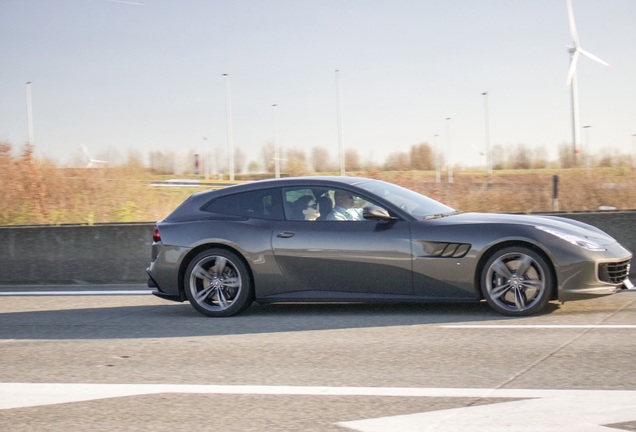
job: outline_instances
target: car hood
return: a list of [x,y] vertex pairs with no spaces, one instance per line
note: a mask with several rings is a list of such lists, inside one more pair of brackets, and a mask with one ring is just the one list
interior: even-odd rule
[[443,223],[448,223],[453,225],[462,224],[478,225],[479,224],[500,224],[534,226],[542,226],[552,228],[570,234],[581,236],[594,241],[600,244],[609,244],[617,242],[614,238],[601,230],[591,225],[575,220],[562,217],[544,215],[497,214],[483,213],[462,213],[434,220],[438,220]]

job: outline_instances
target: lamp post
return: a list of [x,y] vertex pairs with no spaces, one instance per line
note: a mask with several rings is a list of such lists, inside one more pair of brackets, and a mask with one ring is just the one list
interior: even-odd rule
[[33,150],[34,144],[34,135],[33,120],[32,103],[31,86],[32,82],[28,81],[30,82],[26,82],[27,107],[28,127],[28,145],[31,150]]
[[231,104],[230,83],[228,74],[222,74],[225,79],[226,103],[227,130],[228,162],[229,180],[234,180],[234,155],[233,132],[232,121]]
[[274,160],[275,174],[275,178],[280,178],[280,155],[278,141],[278,129],[277,108],[277,104],[273,104],[272,107],[273,131]]
[[487,170],[489,178],[489,182],[491,182],[493,173],[492,169],[492,156],[490,139],[489,120],[488,96],[488,92],[483,92],[481,96],[484,96],[484,107],[485,129],[486,153],[486,160]]
[[441,165],[440,156],[441,156],[439,147],[438,140],[439,135],[435,134],[434,137],[435,157],[436,177],[436,183],[440,183],[441,181]]
[[636,134],[632,134],[632,169],[633,173],[636,173]]
[[450,122],[451,118],[447,116],[446,121],[446,139],[447,143],[446,150],[446,161],[448,177],[448,183],[453,183],[453,171],[451,158],[450,156],[451,152],[450,129]]
[[206,146],[207,137],[202,137],[202,142],[203,140],[202,147],[201,155],[203,162],[203,166],[204,176],[205,180],[209,180],[210,174],[210,153],[207,151]]
[[336,89],[337,103],[337,124],[338,132],[339,154],[340,175],[343,176],[345,175],[345,165],[344,144],[343,140],[342,109],[341,97],[340,84],[340,70],[335,70]]
[[584,161],[586,169],[589,170],[590,166],[591,156],[590,154],[591,152],[590,131],[591,125],[586,125],[582,127],[585,131],[585,146]]

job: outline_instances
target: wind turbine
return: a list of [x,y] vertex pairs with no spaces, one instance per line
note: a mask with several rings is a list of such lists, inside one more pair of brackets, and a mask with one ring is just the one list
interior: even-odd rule
[[95,164],[107,164],[108,162],[106,161],[93,159],[88,151],[88,150],[84,144],[81,144],[82,150],[88,160],[88,162],[85,168],[90,168],[94,167]]
[[570,33],[572,40],[573,46],[568,46],[568,51],[571,57],[567,80],[567,84],[571,90],[572,119],[573,148],[575,157],[579,154],[580,128],[578,95],[578,91],[576,78],[578,58],[583,55],[605,66],[611,66],[606,62],[582,48],[579,40],[575,22],[572,4],[572,0],[567,0],[568,15],[569,21]]

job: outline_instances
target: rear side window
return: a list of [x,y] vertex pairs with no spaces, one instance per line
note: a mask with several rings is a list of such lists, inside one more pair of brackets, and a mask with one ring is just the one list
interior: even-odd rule
[[205,205],[202,210],[208,212],[240,217],[245,218],[254,218],[278,220],[283,219],[283,214],[280,189],[269,189],[240,193],[221,197]]

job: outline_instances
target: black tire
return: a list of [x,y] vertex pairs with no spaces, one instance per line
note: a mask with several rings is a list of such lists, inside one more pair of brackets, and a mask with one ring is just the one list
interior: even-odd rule
[[253,292],[251,276],[242,259],[234,253],[221,249],[210,249],[200,253],[191,261],[186,270],[184,281],[184,289],[186,296],[191,304],[198,312],[211,317],[225,317],[237,314],[249,307],[253,299]]
[[494,253],[488,260],[483,268],[481,276],[481,289],[484,297],[490,306],[499,313],[509,316],[525,316],[535,314],[543,310],[551,299],[555,284],[550,265],[541,255],[528,248],[519,246],[504,248]]

